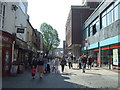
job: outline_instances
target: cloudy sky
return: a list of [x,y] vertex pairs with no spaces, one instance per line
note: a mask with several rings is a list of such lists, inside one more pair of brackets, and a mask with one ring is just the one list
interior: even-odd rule
[[63,40],[65,40],[65,26],[67,19],[70,9],[70,6],[73,5],[81,5],[82,0],[28,0],[28,13],[30,17],[30,21],[33,27],[36,29],[40,30],[40,26],[43,22],[47,22],[46,23],[51,25],[52,27],[58,31],[59,36],[60,40],[61,40],[60,45],[59,47],[63,47]]

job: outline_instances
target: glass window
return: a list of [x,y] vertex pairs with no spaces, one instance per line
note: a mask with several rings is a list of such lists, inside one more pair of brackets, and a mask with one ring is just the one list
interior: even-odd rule
[[89,34],[88,30],[88,26],[86,29],[86,37],[88,37],[88,32]]
[[107,25],[111,24],[113,21],[113,10],[111,11],[107,14]]
[[107,25],[106,18],[106,14],[103,18],[102,16],[102,28],[106,27]]
[[118,20],[119,17],[118,12],[118,7],[117,5],[114,9],[114,17],[115,21]]
[[108,6],[107,13],[111,11],[113,8],[113,3],[109,8]]
[[19,5],[23,12],[24,14],[25,12],[25,6],[21,0],[20,0]]
[[2,14],[2,4],[0,0],[0,14]]
[[116,0],[114,4],[115,7],[120,1],[120,0]]
[[96,22],[96,31],[99,31],[100,29],[100,22],[98,22],[100,21]]
[[102,14],[102,17],[106,15],[106,11],[105,10]]
[[94,35],[93,34],[92,32],[93,30],[92,31],[93,28],[91,24],[90,27],[90,36]]

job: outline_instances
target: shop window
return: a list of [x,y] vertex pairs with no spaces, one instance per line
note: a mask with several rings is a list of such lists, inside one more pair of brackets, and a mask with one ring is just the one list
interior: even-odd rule
[[9,51],[6,51],[5,58],[5,69],[6,71],[9,70]]

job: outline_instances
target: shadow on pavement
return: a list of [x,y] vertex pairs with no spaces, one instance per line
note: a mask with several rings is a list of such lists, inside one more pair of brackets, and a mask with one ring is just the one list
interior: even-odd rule
[[[11,77],[3,77],[2,81],[2,85],[3,89],[6,88],[88,88],[88,87],[84,85],[80,85],[76,83],[71,81],[70,79],[72,78],[68,77],[66,77],[73,74],[69,73],[65,73],[67,74],[65,76],[61,76],[60,74],[51,73],[47,75],[43,75],[43,79],[42,77],[41,81],[38,77],[38,73],[35,78],[36,79],[32,79],[30,71],[23,71],[25,72],[14,77],[13,76]],[[67,80],[69,81],[66,81]]]
[[90,74],[97,75],[101,75],[103,74],[94,73],[90,73],[86,72],[85,74]]
[[64,73],[61,75],[76,75],[78,74],[68,73]]
[[81,70],[78,68],[71,68],[74,70]]

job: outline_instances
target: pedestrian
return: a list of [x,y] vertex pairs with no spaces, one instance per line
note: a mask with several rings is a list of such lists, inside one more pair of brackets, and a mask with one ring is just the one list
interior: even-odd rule
[[48,59],[45,55],[43,58],[44,64],[44,73],[47,73],[47,69]]
[[59,68],[60,63],[58,58],[55,58],[55,73],[59,73],[58,66]]
[[60,63],[62,70],[62,74],[64,72],[64,68],[66,64],[66,61],[64,57],[63,56],[61,63]]
[[50,71],[53,72],[53,68],[55,64],[55,60],[53,56],[50,62]]
[[90,56],[88,56],[88,61],[87,59],[88,63],[88,69],[91,69],[92,65],[92,57]]
[[37,61],[34,57],[31,62],[31,65],[35,67],[36,70],[37,65]]
[[82,55],[81,64],[82,62],[82,70],[84,74],[85,72],[87,60],[87,56],[86,55]]
[[82,57],[81,55],[78,59],[78,66],[80,70],[81,68],[81,61]]
[[69,57],[68,60],[69,69],[71,69],[72,65],[72,57]]
[[42,58],[39,58],[39,61],[37,63],[38,66],[37,67],[39,75],[39,78],[42,79],[42,77],[44,70],[44,62]]
[[36,70],[35,66],[32,66],[31,72],[32,74],[32,78],[35,79],[35,76]]

